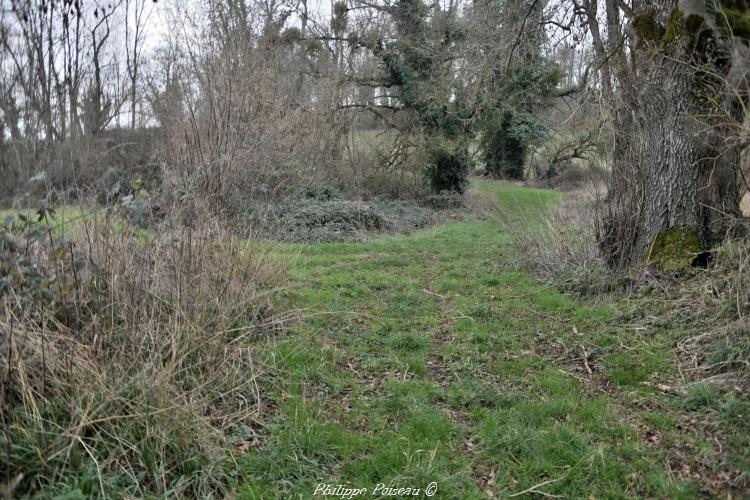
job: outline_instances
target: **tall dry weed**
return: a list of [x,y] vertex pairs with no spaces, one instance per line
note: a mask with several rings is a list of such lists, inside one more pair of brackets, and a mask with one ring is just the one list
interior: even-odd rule
[[[4,314],[1,320],[0,375],[2,382],[2,471],[15,495],[80,493],[86,496],[111,497],[125,493],[132,496],[225,496],[229,493],[231,455],[225,439],[236,427],[250,427],[263,416],[263,397],[256,383],[265,368],[255,359],[263,339],[283,320],[274,309],[274,294],[283,283],[285,275],[266,245],[236,240],[215,218],[199,218],[191,225],[156,231],[143,231],[112,215],[97,214],[77,223],[68,236],[70,255],[84,255],[91,267],[55,260],[57,235],[23,250],[37,260],[38,268],[52,270],[45,279],[57,293],[51,302],[43,303],[22,297],[17,286],[7,288],[3,297]],[[60,274],[75,274],[71,287],[56,287]]]
[[567,194],[556,203],[545,205],[538,214],[529,215],[517,214],[503,216],[503,221],[506,228],[515,238],[520,249],[518,256],[521,265],[532,272],[542,281],[566,291],[581,294],[592,294],[613,290],[616,285],[616,281],[602,258],[598,247],[596,205],[600,195],[596,188],[591,186]]

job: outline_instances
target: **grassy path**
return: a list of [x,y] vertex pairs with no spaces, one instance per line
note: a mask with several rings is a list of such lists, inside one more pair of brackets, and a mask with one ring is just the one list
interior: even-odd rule
[[[611,326],[612,310],[581,304],[512,269],[514,243],[495,220],[448,223],[410,236],[389,237],[361,244],[327,244],[303,246],[295,269],[297,286],[289,300],[310,313],[309,319],[276,338],[262,361],[270,368],[258,383],[266,401],[265,425],[252,431],[252,447],[238,458],[243,498],[310,497],[319,483],[368,489],[368,497],[379,482],[398,487],[424,488],[434,481],[438,498],[479,498],[508,496],[559,495],[575,498],[606,498],[630,496],[693,497],[697,483],[681,479],[670,470],[668,430],[676,425],[669,413],[642,404],[634,415],[633,406],[654,395],[638,383],[669,364],[669,355],[659,351],[659,338],[650,341],[653,348],[627,354],[622,332]],[[480,189],[494,192],[500,204],[531,213],[557,197],[556,193],[487,182]]]

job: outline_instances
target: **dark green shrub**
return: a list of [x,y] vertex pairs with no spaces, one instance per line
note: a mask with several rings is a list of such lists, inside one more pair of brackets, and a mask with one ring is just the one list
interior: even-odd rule
[[346,200],[323,200],[312,198],[303,198],[295,202],[289,202],[283,203],[273,208],[268,215],[268,220],[259,222],[269,225],[267,229],[273,239],[284,241],[304,242],[341,241],[356,233],[364,231],[376,231],[384,228],[385,222],[381,216],[370,206],[357,202]]
[[307,198],[323,201],[339,200],[342,199],[342,192],[337,188],[322,184],[314,184],[303,188],[302,193]]
[[347,200],[331,200],[315,203],[315,202],[303,205],[292,212],[292,217],[297,224],[309,227],[339,225],[343,228],[348,227],[355,229],[381,229],[385,225],[381,216],[371,207]]
[[[24,213],[5,216],[0,227],[0,298],[12,291],[16,303],[22,308],[31,310],[36,307],[49,306],[61,292],[66,292],[78,286],[77,278],[74,273],[87,263],[71,253],[69,260],[67,244],[65,240],[52,235],[53,227],[49,221],[56,215],[54,209],[40,208],[36,214]],[[72,260],[75,266],[75,270],[65,266]]]
[[471,158],[466,147],[462,145],[457,146],[438,144],[432,148],[429,154],[426,175],[431,188],[435,193],[448,192],[463,194],[468,185],[468,174],[472,166]]
[[[428,208],[408,203],[395,199],[390,199],[384,197],[374,200],[373,206],[381,215],[386,222],[386,226],[389,230],[398,231],[407,231],[413,229],[423,228],[433,224],[436,220],[435,213]],[[454,196],[460,199],[460,195]]]
[[303,198],[278,204],[265,213],[261,209],[251,216],[249,222],[252,227],[265,227],[268,234],[272,239],[292,242],[325,242],[358,239],[367,234],[389,231],[407,231],[428,226],[435,221],[434,212],[426,208],[385,197],[381,197],[368,202],[338,199],[324,200],[313,198]]
[[529,145],[543,136],[545,132],[545,128],[537,118],[528,113],[517,113],[507,110],[498,110],[488,116],[482,127],[480,142],[481,155],[484,162],[487,173],[499,178],[520,180],[524,178],[525,174],[524,162]]

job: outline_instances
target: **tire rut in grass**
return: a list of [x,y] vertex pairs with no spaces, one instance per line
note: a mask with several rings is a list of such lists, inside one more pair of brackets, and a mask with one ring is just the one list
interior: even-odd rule
[[[423,291],[434,297],[438,308],[437,317],[437,327],[432,337],[433,345],[432,352],[428,354],[425,362],[427,369],[427,378],[445,390],[448,385],[458,381],[460,376],[448,368],[449,361],[446,357],[446,350],[454,341],[453,333],[454,319],[451,313],[456,309],[450,299],[450,294],[440,294],[433,291],[433,282],[437,273],[433,270],[440,258],[440,254],[432,254],[425,262],[425,274],[426,286]],[[447,444],[451,451],[460,453],[468,457],[471,463],[471,478],[478,488],[489,497],[494,497],[493,489],[495,482],[496,471],[494,467],[483,459],[481,455],[480,445],[473,431],[473,425],[470,414],[464,406],[453,404],[443,400],[436,405],[440,410],[447,414],[464,436],[459,446],[454,446]]]

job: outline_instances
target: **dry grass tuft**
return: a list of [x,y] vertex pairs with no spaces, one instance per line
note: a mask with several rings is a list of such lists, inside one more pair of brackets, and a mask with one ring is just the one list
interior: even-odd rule
[[498,207],[497,202],[493,193],[483,191],[475,187],[470,187],[464,195],[464,205],[468,212],[474,217],[482,220],[495,215],[498,213]]
[[[750,240],[746,238],[729,241],[714,251],[708,268],[690,268],[677,277],[653,274],[648,268],[634,270],[630,275],[616,275],[607,266],[597,245],[596,208],[600,190],[590,188],[565,194],[558,203],[544,206],[541,216],[520,221],[506,214],[503,219],[506,227],[515,237],[521,250],[518,256],[521,264],[547,283],[565,291],[581,294],[616,292],[628,293],[623,319],[629,316],[638,318],[639,326],[651,322],[657,327],[668,325],[685,333],[687,338],[680,343],[681,363],[696,381],[707,379],[730,388],[740,386],[750,391],[750,325]],[[746,220],[738,220],[738,224],[747,224]]]
[[50,287],[58,292],[51,303],[30,302],[11,287],[3,297],[5,314],[0,323],[4,335],[0,355],[2,379],[3,460],[8,478],[19,478],[14,495],[79,493],[88,496],[190,496],[197,497],[226,496],[231,480],[227,436],[238,426],[252,427],[263,413],[263,397],[256,383],[264,368],[255,360],[260,338],[270,334],[283,319],[273,316],[274,292],[283,284],[284,273],[264,245],[237,241],[212,217],[197,217],[191,227],[180,226],[159,234],[138,230],[118,219],[102,215],[76,227],[70,255],[84,254],[92,266],[65,266],[55,259],[55,243],[36,242],[33,249],[40,269],[55,269],[55,278],[74,274],[73,287]]
[[750,394],[750,239],[744,238],[725,243],[715,254],[712,265],[703,273],[699,273],[680,289],[680,296],[700,295],[703,299],[699,305],[694,303],[689,314],[697,318],[712,318],[707,322],[696,322],[704,327],[680,344],[686,362],[699,378],[709,378],[711,382],[731,388],[741,387]]
[[521,250],[517,256],[521,265],[532,272],[542,281],[566,291],[581,294],[593,294],[613,290],[616,285],[616,281],[608,269],[599,251],[596,228],[596,204],[601,195],[599,186],[588,184],[585,188],[581,188],[562,197],[559,202],[543,207],[541,213],[530,216],[523,214],[519,217],[504,214],[502,219],[506,228],[515,238]]

